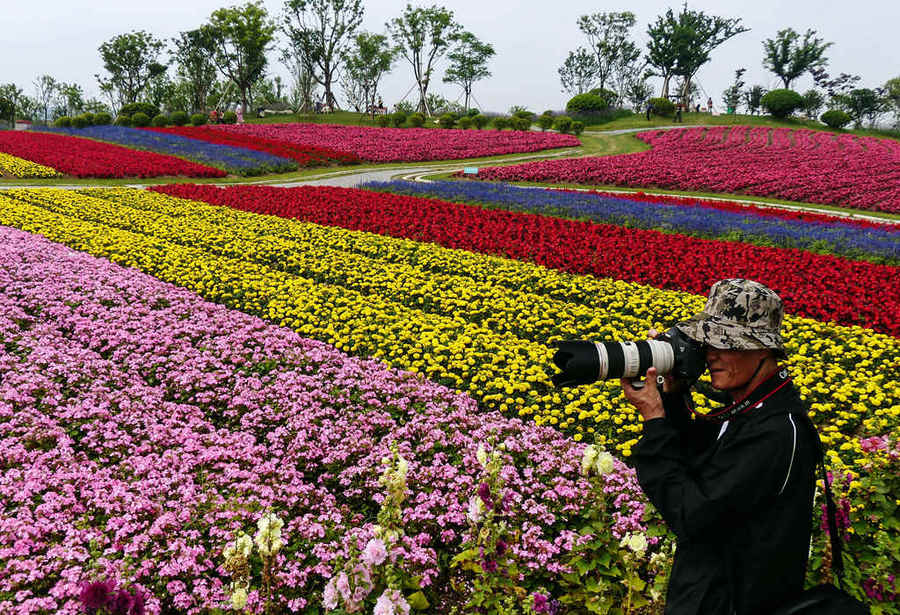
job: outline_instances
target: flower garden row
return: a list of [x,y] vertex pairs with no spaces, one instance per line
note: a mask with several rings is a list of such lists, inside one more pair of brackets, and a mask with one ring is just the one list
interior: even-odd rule
[[836,205],[844,207],[900,213],[900,141],[782,128],[735,126],[644,132],[637,137],[654,147],[650,151],[610,157],[596,157],[534,162],[511,166],[480,169],[477,177],[490,180],[634,186],[681,190],[747,194],[795,201]]
[[499,183],[451,181],[422,183],[399,181],[370,182],[359,187],[372,190],[415,196],[424,196],[515,211],[523,211],[623,226],[657,230],[705,238],[734,240],[761,245],[802,249],[897,265],[900,261],[900,225],[843,219],[832,216],[779,211],[733,203],[650,197],[644,195],[626,196],[589,192],[522,188]]
[[[356,354],[381,357],[394,365],[472,392],[483,408],[533,415],[537,421],[581,435],[590,433],[626,454],[639,428],[613,382],[560,393],[546,388],[547,341],[559,337],[630,338],[702,308],[702,297],[562,273],[527,264],[418,243],[252,214],[131,190],[69,192],[44,190],[0,194],[0,224],[10,224],[141,269],[212,299],[288,326]],[[144,500],[114,519],[107,532],[83,530],[92,538],[107,542],[114,528],[122,545],[137,536],[138,551],[153,545],[142,565],[152,593],[183,610],[221,596],[221,585],[207,582],[216,545],[204,545],[201,518],[220,524],[210,534],[221,542],[250,512],[235,510],[233,516],[210,513],[250,500],[260,509],[277,497],[301,497],[287,487],[272,490],[284,440],[304,442],[321,428],[321,457],[304,450],[292,466],[324,466],[333,495],[298,488],[303,502],[275,500],[293,510],[322,501],[332,525],[313,514],[295,516],[321,527],[293,539],[291,587],[315,588],[318,582],[303,567],[316,567],[314,543],[335,543],[358,511],[371,510],[375,461],[383,454],[384,444],[374,445],[367,429],[331,425],[360,400],[402,423],[422,413],[444,418],[447,406],[427,400],[392,404],[339,378],[347,367],[327,352],[320,363],[304,358],[292,364],[270,348],[244,356],[262,334],[218,320],[207,330],[236,336],[218,344],[193,327],[220,308],[207,304],[171,307],[176,301],[147,290],[133,274],[116,283],[103,279],[102,288],[126,287],[121,296],[95,288],[96,300],[83,302],[54,286],[57,280],[77,279],[76,293],[86,292],[84,278],[67,258],[59,275],[44,270],[32,276],[50,287],[34,301],[22,300],[19,286],[11,293],[26,313],[4,310],[19,329],[3,340],[6,354],[40,359],[30,374],[55,374],[50,365],[94,366],[66,352],[43,359],[20,340],[39,332],[32,320],[75,310],[56,330],[88,347],[102,359],[123,364],[122,374],[143,379],[130,403],[101,406],[114,379],[96,374],[62,379],[60,393],[36,379],[33,388],[11,386],[3,392],[26,406],[38,391],[36,409],[98,383],[80,432],[111,446],[92,458],[106,461],[105,477],[133,455],[109,422],[120,415],[130,423],[120,431],[139,440],[145,425],[158,440],[137,455],[149,467],[197,469],[202,479],[152,474],[151,485],[186,483],[184,492],[162,494],[157,503],[176,499],[171,511],[153,507]],[[786,324],[791,369],[828,441],[860,480],[848,481],[852,504],[874,515],[853,529],[854,550],[873,587],[887,583],[894,534],[883,522],[895,513],[881,504],[879,476],[898,476],[889,438],[900,423],[897,382],[886,377],[896,366],[898,341],[872,332],[788,317]],[[457,480],[472,461],[429,447],[436,442],[466,451],[457,434],[473,435],[468,451],[490,431],[454,413],[438,429],[427,423],[409,437],[425,448],[405,453],[413,461],[433,450],[442,467],[423,475],[424,493],[409,500],[445,510],[447,493],[429,488],[436,479]],[[418,559],[425,570],[453,545],[464,521],[411,514],[408,520],[439,525],[419,532],[443,537],[424,541]],[[553,492],[563,516],[581,523],[568,491],[553,473],[572,474],[571,468],[552,466],[536,481],[531,469],[522,475],[546,500]],[[286,422],[283,414],[310,402],[290,379],[283,395],[266,407],[265,397],[283,389],[263,377],[300,365],[312,395],[315,417],[300,413],[296,423]],[[65,595],[70,596],[85,549],[59,547],[46,544],[49,562],[70,554]],[[564,540],[532,550],[530,562],[551,572]],[[253,449],[253,439],[230,443],[222,427],[258,430],[256,442],[271,442],[275,452]],[[533,462],[567,457],[552,441],[520,452]],[[526,496],[520,500],[523,512],[555,532],[561,525],[533,508],[544,500]],[[342,442],[371,457],[368,473],[333,451]],[[112,311],[128,310],[107,327],[98,327],[89,316],[96,302]],[[23,557],[15,582],[24,583],[41,558]],[[87,513],[63,498],[58,507],[42,507],[41,512],[73,508],[80,529]],[[47,584],[40,586],[33,609],[50,611]],[[270,462],[257,466],[230,456],[244,450]],[[37,264],[48,250],[42,245],[20,247]],[[31,447],[57,453],[58,441],[36,438]],[[184,424],[197,416],[214,422],[197,428],[200,442]],[[60,467],[79,467],[68,458],[47,470],[78,481],[88,479],[56,471]],[[290,477],[286,484],[322,486],[309,475]],[[150,454],[168,444],[177,451],[161,462]],[[119,506],[131,500],[123,484],[98,496],[120,492]],[[378,381],[366,363],[352,377]],[[246,388],[229,379],[231,370],[247,374]],[[129,483],[137,472],[125,462],[121,483]],[[225,474],[221,482],[210,476],[209,462]],[[176,327],[155,322],[161,309]],[[203,404],[204,413],[171,404]],[[461,503],[465,487],[447,487]],[[153,386],[164,390],[162,404],[151,395]],[[336,386],[324,365],[337,366]],[[168,539],[176,529],[186,537],[183,542]],[[334,503],[343,493],[351,500],[345,507]],[[23,416],[25,425],[49,425]],[[379,437],[384,433],[384,420],[376,420]],[[59,309],[40,309],[55,300]],[[538,574],[528,582],[548,582]]]
[[308,187],[289,189],[242,185],[225,189],[201,185],[170,185],[153,188],[168,194],[256,212],[301,219],[311,222],[436,243],[443,246],[491,254],[498,254],[573,273],[606,277],[703,294],[717,280],[729,277],[745,277],[758,280],[782,294],[788,312],[847,325],[859,325],[900,336],[900,299],[894,291],[897,268],[789,249],[756,246],[724,241],[714,241],[582,221],[567,220],[526,213],[485,209],[480,207],[437,200],[348,189]]
[[8,176],[16,178],[42,178],[56,177],[61,176],[55,169],[45,166],[7,154],[0,153],[0,177],[4,176]]
[[[511,547],[523,565],[529,589],[558,588],[562,567],[572,556],[578,529],[597,511],[598,497],[608,500],[610,532],[616,539],[647,529],[648,514],[631,470],[616,461],[599,492],[579,472],[583,447],[555,430],[477,410],[471,398],[376,362],[350,358],[332,348],[244,314],[202,300],[197,295],[27,233],[0,227],[0,460],[0,508],[0,611],[20,613],[83,613],[78,597],[83,582],[94,573],[133,586],[147,596],[147,612],[205,613],[224,606],[229,595],[222,552],[237,530],[252,525],[263,510],[276,511],[285,521],[277,564],[279,601],[291,612],[319,612],[322,588],[351,543],[372,538],[382,460],[393,442],[408,461],[408,492],[401,519],[404,536],[392,550],[432,603],[451,596],[446,563],[469,533],[470,498],[481,479],[478,446],[493,440],[501,446],[507,520],[520,538]],[[249,606],[259,612],[258,593],[249,595]]]

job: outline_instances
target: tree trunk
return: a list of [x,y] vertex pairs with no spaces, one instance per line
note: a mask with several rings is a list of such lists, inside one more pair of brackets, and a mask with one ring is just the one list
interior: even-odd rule
[[661,97],[668,99],[669,95],[669,87],[670,83],[671,75],[667,74],[664,77],[661,94]]

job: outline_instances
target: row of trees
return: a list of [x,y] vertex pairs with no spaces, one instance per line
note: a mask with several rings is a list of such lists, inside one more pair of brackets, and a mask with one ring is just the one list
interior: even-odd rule
[[[129,103],[146,102],[167,110],[193,112],[238,102],[245,113],[255,103],[287,102],[292,109],[311,111],[321,87],[324,106],[337,108],[336,87],[340,86],[349,104],[359,111],[376,107],[378,84],[401,56],[410,64],[419,96],[417,110],[431,113],[429,92],[438,62],[446,57],[450,62],[442,80],[461,85],[468,109],[474,83],[489,76],[488,62],[495,52],[492,46],[464,29],[455,19],[453,12],[442,7],[406,7],[400,16],[387,21],[385,34],[360,31],[364,10],[362,0],[286,0],[280,15],[272,17],[260,1],[214,10],[207,22],[166,42],[143,30],[121,34],[101,44],[98,49],[105,73],[95,75],[104,101],[85,101],[80,86],[57,82],[49,75],[35,81],[35,97],[29,97],[13,85],[4,86],[0,96],[15,111],[47,122],[55,116],[97,110],[101,107],[114,112]],[[266,77],[272,50],[288,70],[292,81],[289,92],[279,77]]]

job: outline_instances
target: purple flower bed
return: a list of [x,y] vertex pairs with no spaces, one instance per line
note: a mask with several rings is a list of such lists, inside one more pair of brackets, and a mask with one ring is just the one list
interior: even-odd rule
[[[584,447],[553,430],[479,411],[472,398],[376,362],[350,358],[327,346],[247,315],[201,300],[197,295],[27,233],[0,226],[0,563],[0,613],[76,613],[80,609],[79,595],[91,571],[147,593],[146,612],[203,612],[223,606],[226,596],[221,551],[236,530],[251,525],[265,508],[284,518],[284,548],[278,555],[283,603],[295,613],[317,603],[335,555],[342,552],[350,531],[370,534],[379,505],[381,462],[394,441],[409,464],[409,495],[403,507],[407,556],[404,564],[421,577],[430,600],[449,592],[447,562],[458,550],[466,528],[467,505],[478,481],[477,446],[493,437],[506,445],[504,475],[515,526],[522,531],[522,543],[513,547],[526,562],[528,586],[550,585],[592,505],[589,483],[578,473]],[[612,534],[642,530],[645,510],[632,472],[618,461],[604,488],[616,504]]]

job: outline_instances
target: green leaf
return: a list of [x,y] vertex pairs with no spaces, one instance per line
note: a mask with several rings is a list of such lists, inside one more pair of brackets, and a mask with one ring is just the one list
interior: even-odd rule
[[451,561],[451,567],[455,567],[462,562],[472,560],[477,556],[478,550],[474,548],[463,551],[455,556]]
[[422,591],[419,591],[407,597],[407,601],[411,607],[415,610],[424,610],[429,609],[430,605],[427,599]]

